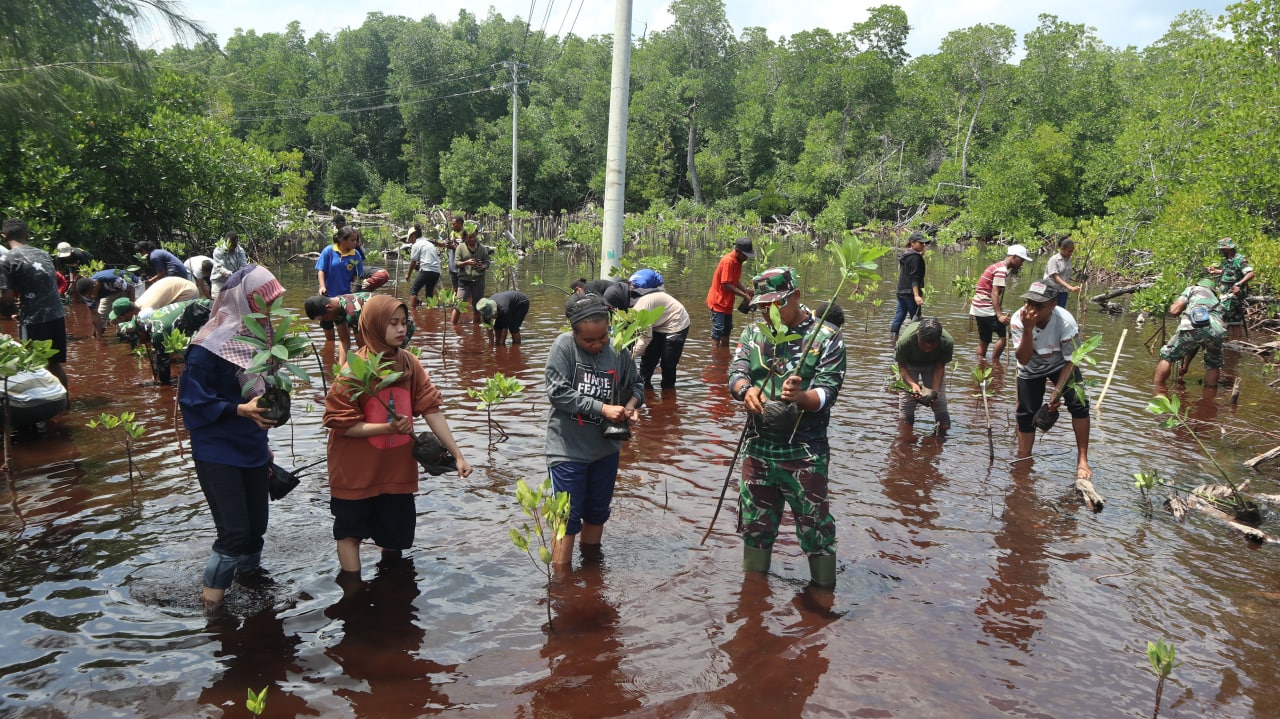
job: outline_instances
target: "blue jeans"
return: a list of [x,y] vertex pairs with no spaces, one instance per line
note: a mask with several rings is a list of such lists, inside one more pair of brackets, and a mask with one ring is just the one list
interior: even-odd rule
[[1069,292],[1065,291],[1062,291],[1057,294],[1057,305],[1066,309],[1069,297]]
[[713,340],[724,338],[731,338],[733,326],[733,318],[732,313],[724,313],[712,311],[712,331],[711,335]]
[[920,311],[920,306],[916,303],[913,295],[897,295],[897,306],[891,328],[891,334],[897,336],[905,320],[912,319],[919,315]]
[[566,531],[566,535],[576,535],[581,531],[583,522],[602,526],[608,519],[611,513],[610,507],[619,465],[620,453],[615,453],[591,462],[564,462],[549,468],[555,492],[568,492],[570,496],[570,512]]

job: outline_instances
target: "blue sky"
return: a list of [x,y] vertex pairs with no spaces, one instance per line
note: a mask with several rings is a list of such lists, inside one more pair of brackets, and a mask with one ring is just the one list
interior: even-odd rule
[[[1055,14],[1064,21],[1092,26],[1107,45],[1145,47],[1162,36],[1179,12],[1200,8],[1216,18],[1224,12],[1226,0],[1147,0],[1042,0],[1034,3],[1023,0],[900,0],[896,3],[837,0],[726,0],[726,13],[735,33],[748,26],[764,26],[772,38],[818,27],[841,31],[866,18],[868,7],[895,3],[904,9],[913,28],[907,45],[911,56],[934,53],[943,37],[950,31],[982,23],[1000,23],[1014,28],[1020,38],[1036,26],[1039,13]],[[614,2],[600,0],[496,0],[438,0],[427,3],[416,0],[381,0],[375,4],[348,0],[184,0],[184,10],[224,41],[239,28],[260,32],[282,32],[290,21],[299,20],[307,37],[318,31],[333,33],[345,27],[359,27],[368,12],[375,11],[417,19],[431,13],[442,21],[452,21],[463,8],[483,19],[491,8],[508,19],[533,17],[533,29],[545,28],[548,33],[587,36],[612,33],[614,25]],[[670,25],[669,0],[633,0],[633,35],[662,30]],[[168,35],[140,32],[157,47],[172,43]]]

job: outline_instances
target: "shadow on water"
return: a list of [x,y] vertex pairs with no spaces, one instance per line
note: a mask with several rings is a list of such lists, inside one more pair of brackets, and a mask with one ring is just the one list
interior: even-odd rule
[[[809,572],[789,521],[783,528],[767,581],[744,581],[736,533],[736,480],[711,538],[701,545],[742,425],[742,412],[724,388],[730,351],[712,349],[703,297],[716,257],[692,252],[668,278],[668,291],[685,302],[693,321],[676,389],[652,393],[626,447],[602,558],[552,586],[556,633],[544,632],[545,584],[507,537],[519,516],[512,485],[545,476],[543,361],[563,322],[563,292],[522,282],[533,303],[521,347],[495,349],[473,324],[450,325],[443,310],[413,310],[424,365],[441,388],[450,423],[477,471],[469,478],[423,477],[414,547],[404,561],[375,567],[370,547],[363,587],[339,586],[323,470],[273,506],[264,559],[270,581],[232,587],[225,610],[207,617],[196,598],[214,528],[174,426],[173,389],[143,386],[149,375],[120,344],[91,341],[86,307],[70,308],[71,408],[40,435],[17,435],[14,484],[0,489],[0,717],[245,717],[245,690],[268,687],[266,716],[704,717],[851,716],[867,717],[1140,716],[1149,713],[1153,680],[1144,668],[1146,640],[1175,641],[1182,659],[1165,693],[1168,716],[1280,716],[1280,669],[1271,655],[1280,638],[1274,616],[1280,578],[1272,547],[1254,547],[1198,516],[1178,525],[1160,510],[1147,517],[1130,475],[1153,466],[1181,482],[1203,481],[1211,472],[1186,433],[1161,430],[1146,412],[1153,361],[1139,341],[1126,344],[1103,413],[1094,423],[1090,457],[1107,509],[1093,516],[1066,494],[1075,459],[1065,424],[1037,439],[1036,460],[1012,466],[1014,367],[998,364],[990,387],[996,461],[989,464],[982,401],[970,377],[976,340],[961,303],[936,279],[978,271],[986,262],[932,256],[930,306],[957,341],[955,366],[947,369],[954,429],[940,441],[926,412],[908,437],[895,433],[896,400],[883,390],[892,365],[887,330],[893,307],[850,306],[848,375],[831,423],[831,487],[840,558],[835,607],[825,612],[804,593]],[[1243,377],[1246,389],[1238,406],[1193,383],[1178,393],[1225,466],[1261,450],[1221,440],[1218,422],[1269,427],[1271,398],[1257,364],[1228,351],[1226,375]],[[293,423],[270,434],[276,457],[297,468],[324,456],[323,389],[318,372],[295,400]],[[148,428],[136,451],[143,478],[131,483],[119,444],[83,425],[100,413],[126,410]],[[521,379],[526,390],[494,411],[510,439],[490,445],[484,415],[466,393],[496,371]],[[295,310],[312,288],[313,273],[300,265],[279,272]],[[1128,319],[1090,314],[1080,318],[1085,335],[1102,333],[1111,348]],[[560,259],[534,255],[527,269],[560,286],[572,279]],[[800,265],[805,287],[834,286],[829,269]],[[1255,491],[1279,493],[1274,466],[1253,476]],[[335,350],[311,327],[325,373],[331,373]]]

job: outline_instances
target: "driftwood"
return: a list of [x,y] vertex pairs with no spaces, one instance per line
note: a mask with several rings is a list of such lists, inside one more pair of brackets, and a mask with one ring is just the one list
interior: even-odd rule
[[[1229,499],[1235,495],[1227,485],[1205,484],[1197,487],[1187,493],[1172,493],[1166,498],[1165,506],[1179,523],[1183,521],[1188,511],[1195,510],[1223,522],[1230,528],[1257,542],[1269,544],[1280,544],[1280,539],[1257,528],[1239,521],[1231,515],[1214,505],[1213,498]],[[1253,495],[1252,498],[1260,499],[1270,504],[1280,503],[1280,495]],[[1242,489],[1249,484],[1247,480],[1238,486]]]
[[1116,297],[1136,292],[1154,286],[1155,282],[1144,282],[1138,284],[1122,287],[1114,288],[1105,293],[1092,297],[1090,301],[1104,305],[1110,300]]
[[1074,485],[1074,489],[1081,497],[1090,511],[1099,512],[1103,509],[1104,502],[1103,498],[1097,493],[1090,479],[1078,477],[1075,481]]
[[1244,462],[1243,465],[1249,468],[1253,468],[1260,463],[1274,458],[1280,455],[1280,446],[1277,447],[1256,456]]
[[1269,544],[1280,544],[1280,539],[1257,528],[1238,521],[1229,514],[1214,506],[1209,502],[1194,495],[1190,495],[1187,501],[1190,507],[1207,515],[1222,521],[1230,528],[1257,542]]
[[1242,380],[1240,377],[1236,377],[1234,381],[1233,386],[1228,403],[1233,406],[1237,404],[1240,392]]

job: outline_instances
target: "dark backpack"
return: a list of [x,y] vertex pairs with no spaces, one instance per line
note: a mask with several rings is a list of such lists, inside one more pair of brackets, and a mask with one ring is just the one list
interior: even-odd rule
[[189,337],[193,337],[207,322],[211,316],[212,300],[196,300],[185,307],[181,316],[174,321],[174,328],[179,330]]

